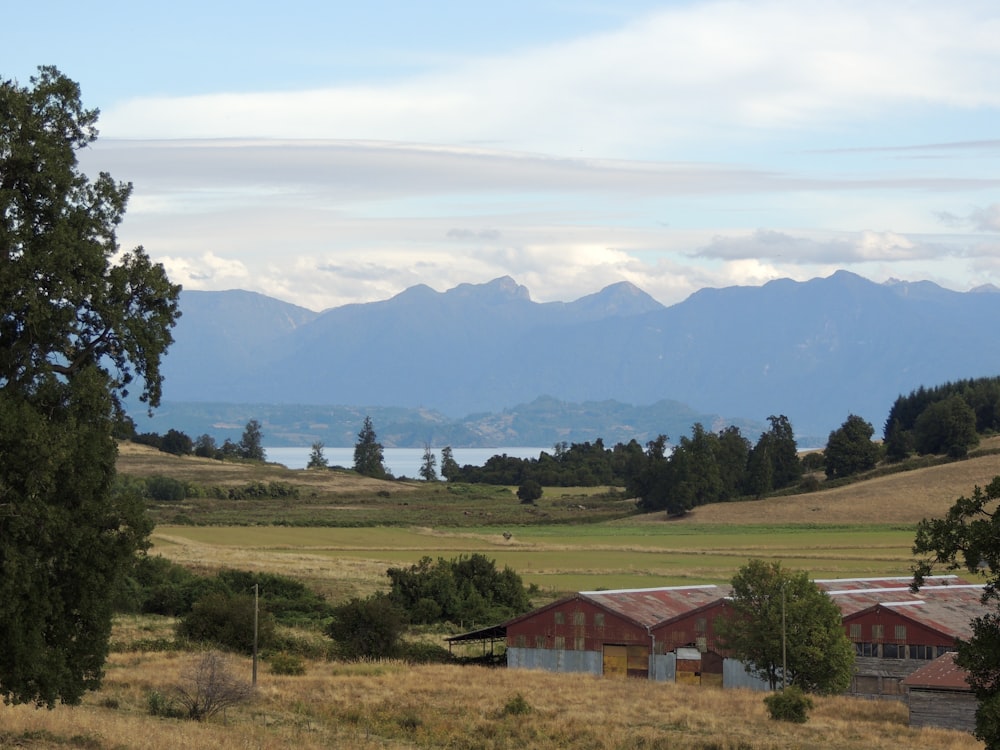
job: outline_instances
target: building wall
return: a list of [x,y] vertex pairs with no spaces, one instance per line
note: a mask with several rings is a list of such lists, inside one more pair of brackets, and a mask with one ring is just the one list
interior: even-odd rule
[[584,651],[602,653],[605,644],[633,645],[640,644],[648,645],[650,641],[646,629],[619,617],[583,599],[572,599],[556,606],[540,610],[537,614],[507,626],[507,648],[566,651]]
[[911,727],[935,727],[972,732],[975,727],[975,715],[977,704],[974,694],[968,691],[942,690],[911,687],[908,694],[909,711],[909,722]]
[[591,651],[573,651],[545,649],[508,647],[506,652],[508,668],[540,669],[555,672],[579,672],[602,675],[602,653]]
[[892,608],[879,607],[844,620],[845,631],[856,648],[855,673],[848,693],[858,696],[901,700],[905,697],[900,681],[954,646],[954,639],[897,614]]

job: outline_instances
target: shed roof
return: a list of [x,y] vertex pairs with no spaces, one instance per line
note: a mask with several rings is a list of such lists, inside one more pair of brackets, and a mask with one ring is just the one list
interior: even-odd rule
[[971,636],[971,620],[986,613],[988,609],[981,601],[984,586],[963,584],[958,585],[925,588],[916,593],[907,592],[860,592],[838,593],[831,595],[842,611],[845,623],[852,619],[880,608],[891,610],[903,617],[950,637],[967,638]]
[[716,602],[728,595],[730,587],[707,584],[707,585],[581,592],[579,595],[606,609],[617,613],[642,625],[649,627],[691,612]]
[[918,688],[972,691],[966,679],[967,672],[957,665],[954,660],[956,655],[953,651],[941,656],[907,676],[902,682],[903,687]]

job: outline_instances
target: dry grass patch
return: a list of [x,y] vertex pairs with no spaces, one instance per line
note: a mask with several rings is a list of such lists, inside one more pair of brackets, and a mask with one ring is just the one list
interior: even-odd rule
[[[72,746],[102,748],[254,747],[259,748],[454,748],[493,750],[508,748],[619,750],[646,748],[690,750],[898,750],[971,750],[982,747],[969,735],[941,730],[910,730],[903,703],[819,697],[806,725],[770,721],[760,693],[647,682],[643,680],[618,681],[586,675],[443,665],[412,667],[396,662],[348,664],[312,661],[302,677],[283,677],[262,673],[254,700],[206,723],[150,716],[145,705],[150,691],[168,692],[197,655],[155,654],[115,654],[103,689],[77,708],[60,707],[50,712],[24,707],[0,709],[5,742],[29,747]],[[35,744],[31,737],[49,740],[52,744]],[[238,663],[249,677],[249,662]]]

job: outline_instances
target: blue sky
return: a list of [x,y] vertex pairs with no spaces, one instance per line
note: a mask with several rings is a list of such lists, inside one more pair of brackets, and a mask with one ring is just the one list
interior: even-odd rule
[[40,0],[7,9],[0,37],[0,76],[26,84],[38,65],[53,64],[81,85],[85,105],[101,108],[101,139],[80,156],[82,168],[134,183],[133,197],[118,239],[125,248],[140,244],[188,289],[252,289],[312,309],[383,299],[421,282],[439,290],[509,275],[528,288],[536,301],[572,300],[624,279],[669,305],[702,288],[824,276],[843,268],[873,279],[929,280],[960,291],[1000,280],[1000,8],[993,2],[759,0],[474,2],[96,3],[86,7]]

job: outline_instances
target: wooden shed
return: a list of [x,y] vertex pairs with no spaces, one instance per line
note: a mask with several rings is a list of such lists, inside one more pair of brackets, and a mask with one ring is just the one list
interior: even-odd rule
[[972,732],[975,728],[975,714],[978,704],[975,696],[966,679],[966,672],[954,662],[955,653],[948,653],[923,666],[902,680],[902,684],[906,692],[909,711],[909,724],[913,727],[937,727]]

